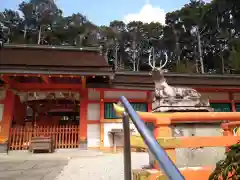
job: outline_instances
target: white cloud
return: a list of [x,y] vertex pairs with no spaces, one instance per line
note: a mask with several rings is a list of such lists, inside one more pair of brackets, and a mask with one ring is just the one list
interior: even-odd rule
[[159,7],[154,7],[150,4],[148,3],[144,5],[138,13],[132,13],[125,15],[123,21],[126,23],[133,21],[141,21],[145,23],[158,22],[162,23],[160,24],[165,24],[165,18],[166,12],[165,14],[164,10]]

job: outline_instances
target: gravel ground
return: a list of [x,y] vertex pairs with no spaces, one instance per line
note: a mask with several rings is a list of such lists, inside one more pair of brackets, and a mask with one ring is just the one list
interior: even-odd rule
[[[81,158],[75,157],[71,158],[68,163],[64,168],[60,175],[55,179],[58,180],[123,180],[124,178],[123,170],[124,168],[123,159],[123,155],[119,153],[120,154],[105,154],[102,156],[90,157],[86,158],[82,157]],[[143,167],[144,166],[148,165],[148,161],[149,161],[147,153],[132,153],[132,169],[139,169]]]

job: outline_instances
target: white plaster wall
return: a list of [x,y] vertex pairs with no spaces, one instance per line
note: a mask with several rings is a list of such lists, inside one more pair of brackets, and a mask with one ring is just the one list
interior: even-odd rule
[[4,104],[0,104],[0,121],[2,121],[3,117],[4,108]]
[[[111,147],[113,146],[112,139],[112,135],[109,135],[108,131],[109,133],[111,130],[112,129],[123,129],[122,123],[105,123],[104,126],[104,147]],[[123,136],[120,137],[116,136],[115,137],[115,141],[117,146],[123,146]],[[135,131],[135,127],[131,122],[130,124],[130,129],[134,129]]]
[[173,136],[178,137],[185,136],[189,137],[190,136],[223,136],[223,131],[220,127],[220,125],[212,124],[179,124],[175,126],[173,126]]
[[88,120],[100,120],[100,103],[89,103],[88,106],[88,110],[87,114]]
[[104,94],[104,98],[107,99],[119,99],[121,95],[122,96],[125,96],[126,98],[133,99],[142,100],[146,100],[147,96],[147,93],[146,92],[138,91],[140,92],[134,91],[105,91]]
[[100,145],[100,124],[88,124],[87,129],[88,145],[88,147],[99,147]]
[[95,90],[96,89],[89,89],[88,92],[88,96],[89,100],[100,100],[100,92]]
[[206,92],[202,93],[201,92],[201,96],[204,98],[206,98],[210,100],[229,100],[229,94],[224,92],[223,93],[221,92],[210,92],[204,93]]
[[6,96],[6,91],[5,90],[1,90],[0,88],[0,100],[4,100]]

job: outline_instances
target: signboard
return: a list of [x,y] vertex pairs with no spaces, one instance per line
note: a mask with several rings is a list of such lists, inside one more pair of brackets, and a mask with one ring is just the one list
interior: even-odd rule
[[232,112],[231,104],[229,103],[211,103],[210,105],[214,110],[214,112]]

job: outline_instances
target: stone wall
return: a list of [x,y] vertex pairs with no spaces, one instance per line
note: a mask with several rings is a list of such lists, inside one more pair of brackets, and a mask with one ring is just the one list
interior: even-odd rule
[[[176,149],[176,153],[177,165],[179,167],[187,167],[204,166],[208,166],[212,165],[214,166],[219,160],[224,159],[225,147],[205,147],[203,148],[199,148],[195,149],[191,148],[182,148]],[[183,136],[187,137],[196,136],[223,136],[222,129],[220,128],[220,124],[180,124],[173,126],[173,136],[175,137],[179,137]]]

